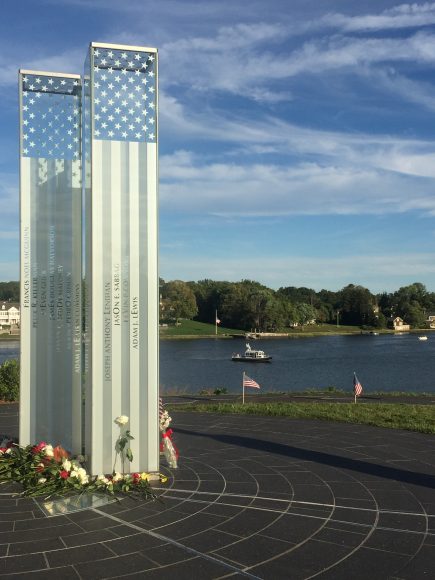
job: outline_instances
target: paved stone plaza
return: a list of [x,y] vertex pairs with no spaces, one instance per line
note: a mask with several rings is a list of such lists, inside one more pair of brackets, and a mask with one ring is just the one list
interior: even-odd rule
[[[232,577],[340,580],[376,579],[415,580],[435,578],[435,440],[433,436],[364,426],[275,418],[173,413],[174,440],[181,454],[178,470],[162,469],[171,479],[160,491],[162,501],[138,502],[127,499],[103,507],[47,518],[35,500],[12,498],[10,488],[0,487],[0,572],[2,577],[54,579],[144,578],[205,579]],[[18,410],[16,405],[1,405],[0,410],[0,432],[17,434]]]

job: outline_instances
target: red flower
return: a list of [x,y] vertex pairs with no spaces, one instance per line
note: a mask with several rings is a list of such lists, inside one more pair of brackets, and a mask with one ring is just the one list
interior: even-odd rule
[[140,479],[140,473],[134,473],[132,474],[133,482],[134,484],[138,483]]
[[32,452],[36,454],[41,452],[47,445],[47,443],[45,442],[41,442],[33,447],[32,448]]
[[63,479],[67,479],[69,476],[69,472],[65,470],[61,470],[63,471],[60,471],[60,477]]

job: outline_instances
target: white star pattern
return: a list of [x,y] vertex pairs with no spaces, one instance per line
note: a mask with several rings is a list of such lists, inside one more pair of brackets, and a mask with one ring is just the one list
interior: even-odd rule
[[[156,91],[155,58],[152,53],[100,49],[94,49],[93,55],[94,59],[94,93],[93,97],[95,112],[95,136],[102,140],[117,140],[155,142],[156,138]],[[138,131],[138,124],[140,120],[138,114],[146,116],[151,128],[141,127],[142,131]]]
[[[22,107],[22,136],[23,142],[22,155],[41,158],[80,159],[80,85],[78,79],[47,76],[42,77],[28,74],[21,77],[23,102],[28,103]],[[32,140],[28,142],[30,134]]]

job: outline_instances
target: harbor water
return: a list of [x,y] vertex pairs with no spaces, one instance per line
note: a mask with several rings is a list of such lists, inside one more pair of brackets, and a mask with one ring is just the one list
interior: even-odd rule
[[[356,335],[253,341],[250,347],[263,350],[274,358],[271,363],[246,363],[230,361],[234,352],[244,353],[246,343],[242,340],[203,339],[181,340],[161,340],[160,345],[160,385],[163,393],[197,393],[203,389],[227,388],[229,393],[240,392],[243,370],[261,385],[262,392],[273,391],[297,391],[332,387],[350,391],[352,387],[353,373],[356,373],[366,393],[376,391],[398,391],[435,392],[435,334],[429,336],[427,341],[419,341],[416,334],[380,335],[374,336]],[[19,341],[0,341],[0,363],[6,359],[19,357]]]

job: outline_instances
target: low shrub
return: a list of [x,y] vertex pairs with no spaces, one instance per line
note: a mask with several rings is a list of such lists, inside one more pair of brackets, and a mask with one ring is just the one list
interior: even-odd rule
[[9,402],[18,400],[19,396],[20,370],[18,360],[12,359],[4,362],[0,367],[0,400],[8,401]]

